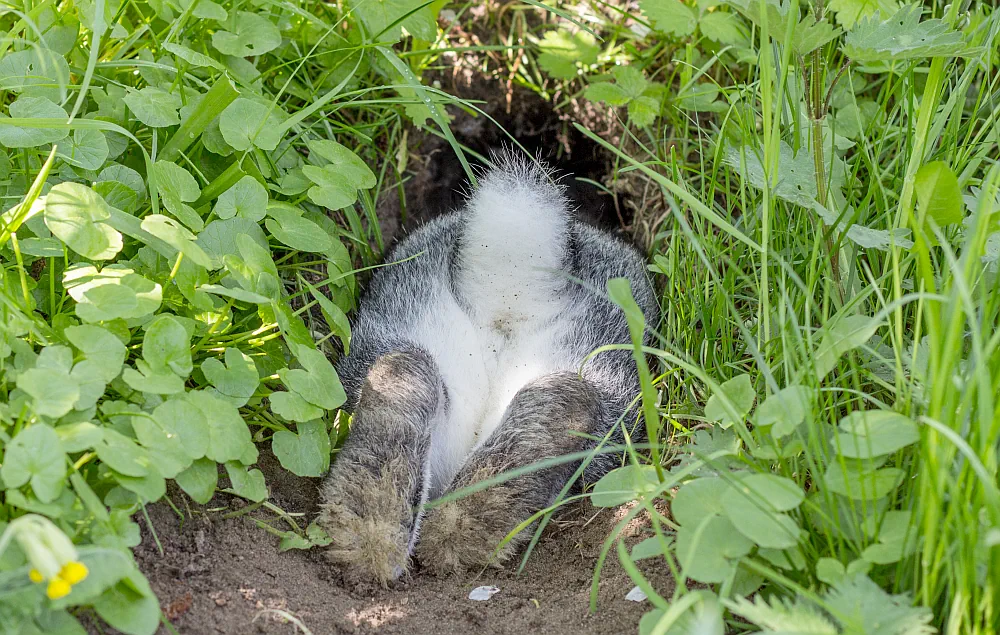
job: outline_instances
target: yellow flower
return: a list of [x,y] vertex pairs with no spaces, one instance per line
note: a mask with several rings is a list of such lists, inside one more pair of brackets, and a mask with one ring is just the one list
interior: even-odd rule
[[30,563],[29,578],[35,584],[47,582],[46,593],[49,598],[54,600],[67,596],[72,590],[72,586],[84,580],[89,573],[87,567],[79,561],[77,551],[71,540],[54,524],[46,518],[33,514],[27,514],[11,522],[0,537],[0,554],[11,540],[16,540]]
[[65,580],[59,577],[57,577],[49,581],[46,592],[47,596],[52,600],[56,600],[66,596],[71,592],[71,584]]
[[63,566],[60,572],[59,577],[71,585],[77,584],[86,578],[89,572],[86,566],[82,562],[72,561]]

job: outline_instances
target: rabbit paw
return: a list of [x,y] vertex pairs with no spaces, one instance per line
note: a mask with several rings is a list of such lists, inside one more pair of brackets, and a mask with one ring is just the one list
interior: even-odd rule
[[318,522],[332,540],[326,551],[327,558],[344,569],[345,576],[356,581],[376,581],[384,587],[407,571],[409,562],[410,528],[412,524],[412,507],[393,482],[391,466],[387,465],[379,477],[360,471],[341,475],[324,489],[324,499],[320,506]]
[[490,565],[501,566],[515,554],[526,537],[526,532],[519,533],[508,542],[497,548],[512,529],[530,514],[525,513],[522,519],[519,515],[517,501],[503,485],[479,492],[432,509],[427,514],[421,526],[420,539],[416,547],[416,555],[422,566],[435,574],[460,573],[472,568],[482,568]]

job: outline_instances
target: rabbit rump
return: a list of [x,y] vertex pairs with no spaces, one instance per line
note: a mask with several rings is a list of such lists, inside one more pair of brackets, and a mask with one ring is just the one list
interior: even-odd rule
[[[423,567],[442,573],[506,561],[531,537],[525,530],[494,554],[505,535],[551,503],[580,466],[579,461],[527,473],[426,511],[426,501],[544,459],[594,448],[608,434],[611,444],[624,442],[623,426],[635,427],[626,415],[640,385],[629,350],[607,351],[583,362],[597,347],[630,342],[625,315],[602,294],[609,278],[627,277],[649,324],[656,325],[660,311],[638,252],[613,237],[573,219],[563,191],[542,166],[520,157],[500,156],[461,210],[434,220],[406,238],[389,254],[388,261],[406,261],[379,269],[372,277],[356,316],[350,353],[337,364],[354,415],[351,431],[322,487],[320,522],[333,540],[326,554],[352,578],[387,583],[405,573],[414,555]],[[583,471],[583,481],[593,482],[621,461],[621,457],[605,454],[595,456]],[[636,427],[630,438],[644,441],[642,427]]]

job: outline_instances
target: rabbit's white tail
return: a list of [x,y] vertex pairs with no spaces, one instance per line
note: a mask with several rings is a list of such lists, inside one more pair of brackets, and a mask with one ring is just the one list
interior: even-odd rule
[[566,255],[570,223],[568,204],[562,187],[555,182],[545,166],[512,152],[494,157],[495,168],[484,175],[469,201],[467,214],[461,237],[455,279],[459,293],[467,299],[479,315],[503,322],[542,316],[554,293],[566,280],[558,274]]

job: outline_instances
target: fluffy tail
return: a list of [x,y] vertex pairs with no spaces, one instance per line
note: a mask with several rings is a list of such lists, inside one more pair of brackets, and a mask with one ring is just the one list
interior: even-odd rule
[[493,319],[522,319],[538,315],[540,307],[551,304],[552,295],[566,280],[557,274],[567,254],[570,218],[569,205],[562,186],[556,183],[547,166],[510,151],[492,156],[495,167],[482,176],[468,203],[457,263],[456,280],[459,292],[467,298],[474,309]]

